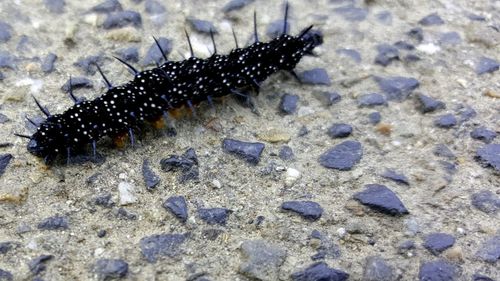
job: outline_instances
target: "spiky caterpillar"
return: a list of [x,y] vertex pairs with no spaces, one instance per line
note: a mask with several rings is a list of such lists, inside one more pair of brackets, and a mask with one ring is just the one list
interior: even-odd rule
[[[182,61],[169,61],[155,68],[140,72],[136,71],[133,67],[122,61],[135,73],[134,80],[122,85],[113,87],[109,81],[103,76],[109,88],[105,94],[91,101],[79,101],[71,95],[76,104],[63,113],[52,115],[35,100],[39,107],[47,117],[32,136],[23,136],[29,138],[27,148],[30,153],[43,158],[49,165],[59,154],[66,154],[69,161],[71,155],[83,150],[88,144],[92,145],[94,156],[96,152],[96,142],[104,136],[116,137],[128,133],[133,143],[135,129],[140,127],[143,122],[157,119],[170,110],[186,106],[190,107],[213,97],[219,97],[234,93],[241,89],[250,87],[254,88],[271,75],[281,70],[292,71],[304,55],[310,54],[315,47],[323,42],[319,34],[311,31],[312,26],[304,30],[297,36],[286,35],[286,30],[288,5],[286,5],[283,34],[267,43],[259,42],[255,27],[255,43],[245,48],[235,48],[227,55],[214,54],[206,59],[192,57]],[[256,26],[254,13],[254,27]],[[98,66],[99,73],[103,73]]]

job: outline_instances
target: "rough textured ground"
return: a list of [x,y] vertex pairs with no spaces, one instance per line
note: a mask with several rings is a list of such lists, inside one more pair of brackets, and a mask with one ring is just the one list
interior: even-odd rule
[[[483,127],[494,133],[500,131],[500,82],[498,69],[500,38],[500,6],[498,1],[384,1],[291,1],[291,30],[295,33],[312,23],[324,32],[325,43],[317,49],[317,57],[305,57],[297,68],[298,73],[315,68],[326,69],[331,85],[302,85],[284,73],[273,76],[263,84],[260,95],[254,98],[259,116],[231,98],[216,102],[215,112],[206,104],[199,106],[197,118],[186,116],[175,121],[176,137],[168,137],[160,131],[148,131],[136,148],[113,149],[105,142],[98,149],[106,158],[105,163],[47,167],[25,150],[26,141],[11,134],[28,132],[24,117],[40,115],[30,96],[34,95],[53,112],[62,112],[72,104],[60,87],[72,76],[86,76],[94,87],[75,90],[77,96],[94,97],[105,91],[100,75],[87,73],[73,64],[84,57],[100,55],[99,65],[116,85],[131,77],[112,56],[125,47],[137,47],[140,57],[139,65],[153,41],[152,36],[171,38],[174,46],[169,58],[181,60],[188,51],[182,28],[190,29],[197,55],[208,56],[209,36],[193,31],[185,19],[189,17],[211,21],[219,32],[216,38],[220,53],[234,48],[230,26],[234,26],[241,43],[250,40],[252,12],[257,9],[261,38],[270,22],[282,18],[282,1],[255,1],[239,10],[223,13],[225,1],[161,1],[164,10],[149,1],[119,0],[123,9],[140,12],[143,25],[104,29],[107,14],[89,11],[101,0],[75,1],[27,1],[0,1],[0,155],[8,164],[4,172],[0,164],[0,280],[91,280],[122,278],[129,280],[319,280],[319,275],[298,274],[317,261],[349,274],[351,280],[500,280],[498,261],[500,254],[500,191],[498,137],[486,142],[470,136],[472,130]],[[386,96],[375,79],[399,76],[417,79],[420,85],[397,100],[382,101],[382,105],[359,106],[363,94],[378,93]],[[397,196],[408,211],[394,216],[358,203],[366,184],[383,184]],[[320,164],[320,154],[347,140],[361,143],[362,159],[347,170],[329,169]],[[159,161],[171,155],[181,155],[190,147],[197,152],[199,179],[179,182],[182,172],[164,172]],[[254,166],[222,150],[224,138],[263,143],[265,147],[258,164]],[[170,196],[184,196],[189,213],[184,223],[161,205]],[[283,201],[311,201],[306,218],[281,208]],[[299,96],[298,107],[291,115],[280,112],[279,107],[284,92]],[[144,181],[142,167],[145,158],[161,183],[149,191]],[[335,122],[352,125],[352,134],[346,138],[332,138],[329,129]],[[420,93],[442,102],[433,112],[423,113],[417,100]],[[57,56],[54,72],[44,73],[41,64],[50,52]],[[381,176],[388,168],[406,176],[406,185]],[[314,268],[330,280],[345,280],[321,263]],[[321,92],[338,92],[342,100],[328,105]],[[477,161],[476,154],[480,148],[490,148],[483,153],[490,165]],[[231,211],[215,210],[221,217],[206,217],[207,208],[224,208]],[[369,113],[379,112],[382,120],[377,125],[370,122]],[[285,145],[293,149],[293,160],[280,153]],[[391,204],[395,199],[385,197],[378,205]],[[435,12],[429,23],[419,20]],[[422,39],[419,32],[407,33],[414,28],[422,28]],[[309,134],[298,134],[305,125]]]

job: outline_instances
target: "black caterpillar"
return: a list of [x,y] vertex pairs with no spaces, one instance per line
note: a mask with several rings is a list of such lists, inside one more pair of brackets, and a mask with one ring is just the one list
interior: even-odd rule
[[113,86],[104,75],[99,67],[97,67],[108,87],[108,92],[91,101],[80,101],[70,92],[70,96],[76,104],[63,113],[52,115],[35,99],[37,105],[47,118],[32,136],[18,135],[29,139],[27,150],[34,155],[43,158],[46,164],[50,164],[60,155],[66,155],[68,163],[71,156],[83,152],[89,143],[92,147],[94,158],[96,154],[96,142],[104,136],[117,137],[128,133],[132,144],[135,140],[134,133],[145,121],[154,121],[170,110],[186,106],[192,109],[194,105],[206,100],[231,94],[244,95],[241,90],[250,88],[258,90],[259,84],[272,74],[282,70],[288,71],[296,76],[293,70],[304,55],[312,54],[312,50],[318,45],[322,44],[322,37],[319,32],[312,30],[312,26],[305,29],[297,36],[287,35],[288,2],[285,7],[283,34],[267,43],[259,42],[256,25],[256,13],[254,13],[254,33],[255,43],[245,48],[239,48],[235,37],[236,47],[227,55],[218,55],[212,33],[211,35],[215,53],[205,60],[194,56],[188,34],[186,33],[192,57],[182,61],[169,61],[155,38],[155,41],[167,62],[153,69],[140,72],[121,59],[116,58],[126,65],[135,75],[133,80],[123,85]]

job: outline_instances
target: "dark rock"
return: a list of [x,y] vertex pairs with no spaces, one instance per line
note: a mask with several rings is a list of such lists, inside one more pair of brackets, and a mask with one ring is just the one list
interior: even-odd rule
[[459,122],[462,123],[467,121],[477,116],[477,112],[471,107],[467,105],[460,105],[457,110],[457,113],[460,114],[460,118]]
[[125,220],[137,220],[137,214],[130,211],[122,207],[120,207],[116,212],[116,214],[117,218]]
[[444,109],[445,108],[445,104],[441,101],[437,100],[433,98],[419,93],[418,95],[417,93],[417,101],[418,103],[417,108],[420,112],[425,113],[433,112],[440,109]]
[[225,226],[230,213],[232,213],[232,211],[228,209],[222,208],[199,208],[198,211],[198,216],[209,225],[216,225],[214,224]]
[[7,153],[8,154],[0,154],[0,177],[2,176],[11,160],[13,157],[12,155]]
[[98,276],[99,276],[99,280],[106,280],[122,278],[126,276],[128,272],[128,263],[121,259],[99,259],[95,265],[95,270]]
[[211,30],[214,34],[218,33],[218,32],[214,25],[211,21],[197,19],[192,17],[187,17],[186,20],[194,30],[200,33],[203,33],[210,34]]
[[433,255],[438,255],[445,250],[453,246],[455,242],[455,238],[451,235],[444,233],[431,233],[425,237],[423,246],[430,251]]
[[488,144],[496,138],[497,134],[495,131],[490,130],[485,127],[478,127],[471,132],[470,135],[473,139],[480,140]]
[[435,260],[437,261],[425,262],[420,266],[419,275],[419,281],[451,281],[455,280],[456,276],[456,268],[452,265],[443,260]]
[[415,249],[415,242],[411,240],[407,240],[403,242],[398,246],[398,252],[399,254],[403,254],[410,250]]
[[101,238],[105,237],[107,233],[107,231],[105,230],[99,230],[97,234],[98,237]]
[[411,51],[415,49],[414,45],[411,44],[407,42],[403,41],[398,41],[393,45],[397,48],[403,50]]
[[226,13],[236,10],[238,10],[251,3],[255,1],[253,0],[231,0],[225,5],[224,6],[222,9],[223,12]]
[[382,105],[387,105],[387,101],[385,97],[383,95],[376,93],[371,93],[369,94],[365,94],[361,95],[357,98],[357,102],[359,107],[370,107]]
[[125,11],[121,11],[109,13],[103,23],[103,29],[111,29],[124,27],[130,25],[137,27],[142,27],[142,19],[140,13],[133,11],[127,10]]
[[158,234],[155,235],[144,237],[140,240],[140,244],[141,252],[143,256],[147,261],[151,263],[155,263],[160,257],[174,257],[178,255],[181,251],[180,247],[185,241],[188,237],[188,234]]
[[492,192],[488,190],[483,190],[473,194],[472,193],[471,200],[472,205],[481,211],[490,214],[497,214],[500,209],[500,197],[497,196]]
[[476,153],[476,160],[480,162],[482,165],[486,166],[490,166],[495,169],[495,170],[500,171],[500,144],[488,144],[478,149]]
[[4,43],[10,40],[12,36],[12,32],[13,30],[11,25],[5,22],[0,20],[0,43]]
[[332,138],[343,138],[347,137],[352,134],[353,129],[351,125],[342,123],[336,123],[338,124],[333,124],[328,130],[328,135]]
[[437,117],[434,121],[434,125],[441,128],[450,128],[456,125],[457,125],[457,120],[453,114],[444,114],[446,115],[441,115]]
[[280,149],[279,154],[278,154],[280,159],[285,160],[285,161],[294,159],[295,156],[293,152],[292,148],[286,145],[283,145]]
[[117,55],[122,59],[126,61],[133,62],[138,62],[139,60],[139,52],[137,47],[129,47],[127,48],[121,49],[117,51]]
[[419,81],[414,78],[403,77],[399,76],[395,76],[386,78],[378,77],[374,77],[379,86],[381,90],[386,96],[388,100],[392,100],[401,101],[407,98],[412,92],[415,89],[419,86]]
[[302,137],[308,134],[309,132],[308,128],[306,126],[302,126],[299,130],[298,135],[300,137]]
[[367,258],[366,257],[366,261],[363,274],[363,281],[393,281],[393,268],[389,265],[388,265],[386,261],[380,257],[376,256],[372,256]]
[[[92,88],[93,86],[92,82],[88,79],[84,77],[72,77],[71,80],[71,87],[74,91],[74,89],[83,88]],[[69,92],[70,88],[70,81],[68,78],[68,80],[61,88],[61,90],[67,93]]]
[[348,6],[339,7],[334,9],[333,11],[338,14],[342,16],[345,20],[353,22],[366,20],[365,19],[368,13],[368,10],[350,5],[346,5]]
[[436,13],[433,13],[421,19],[418,23],[424,26],[439,25],[445,24],[444,23],[444,22],[440,16]]
[[311,233],[311,238],[318,239],[321,241],[320,245],[317,249],[317,253],[310,257],[314,261],[324,259],[329,257],[330,258],[334,259],[339,258],[341,254],[339,246],[334,243],[330,238],[323,235],[319,232],[319,231],[315,230]]
[[480,274],[476,273],[472,275],[472,281],[495,281],[495,280],[487,276]]
[[112,199],[112,195],[108,193],[97,196],[97,197],[94,198],[94,204],[100,206],[107,208],[110,208],[114,206],[115,204]]
[[5,79],[5,75],[1,72],[0,73],[0,81],[4,80]]
[[407,177],[404,174],[398,173],[396,171],[389,169],[387,169],[382,175],[382,177],[389,179],[395,182],[400,184],[409,185],[409,181]]
[[456,45],[461,43],[463,41],[458,33],[453,31],[454,32],[446,32],[441,34],[438,41],[442,45]]
[[375,63],[380,65],[385,66],[389,65],[393,60],[398,60],[399,58],[399,50],[395,47],[391,45],[387,44],[381,44],[377,46],[377,49],[378,53],[375,59]]
[[83,70],[85,74],[90,75],[92,75],[96,73],[97,69],[96,64],[100,66],[101,66],[104,60],[104,57],[100,55],[96,55],[94,56],[90,56],[79,59],[74,65]]
[[285,201],[281,206],[282,210],[290,211],[296,213],[305,219],[311,221],[315,221],[321,218],[323,211],[322,207],[318,203],[311,201]]
[[199,176],[198,162],[195,150],[193,148],[189,148],[182,156],[174,155],[170,155],[169,158],[162,159],[160,162],[162,170],[165,171],[175,171],[180,170],[181,172],[179,179],[180,182],[183,183],[190,180],[198,180]]
[[409,213],[406,208],[395,193],[385,186],[377,184],[368,184],[363,191],[356,193],[353,197],[357,200],[371,208],[377,211],[391,215],[400,215]]
[[454,154],[446,145],[442,144],[437,144],[434,149],[432,153],[436,156],[447,158],[451,160],[457,159],[456,158],[456,156]]
[[36,275],[36,274],[40,274],[39,273],[46,270],[46,266],[45,263],[50,260],[54,258],[54,256],[52,255],[43,255],[31,260],[28,264],[28,266],[31,272]]
[[[143,67],[144,66],[157,63],[160,64],[164,61],[164,58],[162,53],[156,44],[157,43],[153,43],[148,50],[148,51],[142,62]],[[160,37],[156,39],[158,40],[158,42],[161,47],[162,51],[167,55],[171,52],[172,48],[172,41],[164,37]]]
[[381,11],[375,15],[377,20],[381,23],[385,25],[391,25],[392,23],[392,15],[390,11]]
[[361,160],[363,153],[361,143],[354,141],[345,141],[330,149],[321,155],[319,159],[320,164],[325,167],[330,168],[337,169],[343,171],[351,170],[353,166]]
[[285,114],[292,114],[296,111],[297,107],[297,104],[299,100],[299,96],[295,95],[287,94],[286,93],[281,97],[281,101],[279,107],[282,113],[283,112]]
[[9,52],[5,51],[0,51],[0,68],[11,68],[9,69],[15,70],[16,68],[16,57],[10,54]]
[[102,2],[102,3],[95,6],[90,9],[92,12],[101,13],[109,13],[113,12],[122,11],[123,10],[122,6],[118,0],[106,0]]
[[340,102],[341,98],[340,94],[339,94],[336,92],[321,92],[317,93],[314,93],[314,95],[323,105],[327,106],[331,106],[336,103]]
[[45,73],[51,73],[54,69],[54,64],[58,56],[53,53],[49,53],[43,60],[41,66],[41,70]]
[[158,1],[156,0],[146,0],[145,5],[145,9],[146,13],[153,15],[155,15],[162,14],[166,12],[166,10],[165,6]]
[[182,196],[172,196],[165,200],[162,206],[169,211],[182,222],[186,222],[188,217],[188,211],[187,204],[184,197]]
[[441,161],[438,161],[441,165],[445,171],[446,172],[450,175],[456,174],[457,168],[456,164],[445,161],[439,160]]
[[[283,21],[282,19],[271,22],[267,27],[266,32],[266,34],[267,36],[272,39],[276,38],[281,35],[283,34]],[[289,31],[290,29],[290,25],[288,21],[286,24],[286,30]]]
[[467,14],[467,18],[468,18],[473,21],[486,21],[486,18],[483,16],[471,13],[469,13]]
[[212,228],[208,229],[204,229],[202,232],[202,237],[203,239],[207,239],[211,241],[215,241],[223,232],[224,234],[224,230]]
[[351,58],[354,62],[359,63],[363,60],[362,59],[361,55],[357,50],[351,49],[337,49],[336,52],[338,54]]
[[381,114],[378,112],[373,112],[368,115],[369,121],[370,123],[374,125],[378,124],[381,120]]
[[259,163],[262,152],[265,146],[263,143],[253,143],[240,141],[227,138],[223,140],[223,150],[226,152],[237,155],[240,158],[251,164],[256,165]]
[[156,187],[159,184],[160,180],[159,176],[155,174],[155,173],[150,167],[149,161],[146,159],[144,159],[142,168],[142,172],[143,176],[146,186],[148,189],[152,189]]
[[478,251],[477,250],[476,256],[480,259],[486,262],[494,264],[500,259],[500,236],[494,236],[483,243]]
[[328,267],[326,263],[322,262],[318,262],[313,264],[302,271],[298,272],[292,274],[291,277],[293,281],[318,281],[322,280],[335,281],[343,281],[348,280],[349,276],[346,272],[332,268]]
[[331,85],[331,81],[327,72],[324,68],[316,68],[309,70],[298,73],[299,80],[304,84],[317,85],[325,85],[329,86]]
[[491,73],[496,71],[499,70],[500,65],[499,62],[493,59],[485,57],[481,57],[477,65],[475,70],[478,75],[480,75],[486,73]]
[[241,250],[245,260],[240,264],[239,271],[242,274],[249,277],[253,280],[279,280],[279,269],[286,259],[286,250],[262,240],[246,240],[241,245]]
[[412,28],[411,30],[407,32],[407,35],[415,40],[419,43],[423,40],[423,29],[419,27],[415,27],[417,28]]
[[3,281],[12,281],[13,279],[13,275],[8,271],[1,269],[0,270],[0,280]]
[[55,216],[46,218],[39,223],[37,227],[42,230],[64,230],[69,228],[69,222],[67,217],[63,216],[59,216]]
[[5,254],[14,248],[16,245],[14,242],[0,242],[0,254]]
[[44,0],[43,2],[45,6],[49,11],[50,12],[55,14],[59,14],[64,12],[65,2],[64,0]]

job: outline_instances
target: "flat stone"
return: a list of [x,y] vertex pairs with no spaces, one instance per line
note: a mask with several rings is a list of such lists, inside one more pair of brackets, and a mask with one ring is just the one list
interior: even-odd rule
[[394,43],[394,47],[395,47],[401,50],[411,51],[415,49],[415,46],[410,43],[409,43],[405,41],[396,41],[398,42]]
[[5,22],[0,20],[0,43],[4,43],[10,40],[11,39],[13,30],[11,25]]
[[46,218],[39,223],[37,227],[42,230],[65,230],[69,228],[69,221],[67,217],[63,216],[59,216],[55,216]]
[[333,124],[328,130],[328,135],[332,138],[343,138],[347,137],[352,134],[353,129],[351,125],[342,123],[336,123],[338,124]]
[[485,275],[480,274],[476,273],[475,272],[472,276],[472,281],[495,281],[495,280]]
[[140,241],[140,246],[141,252],[144,258],[150,263],[155,263],[159,258],[164,257],[168,257],[173,258],[181,253],[181,246],[189,236],[188,234],[159,234],[143,237]]
[[432,233],[428,235],[427,235],[424,240],[423,246],[433,254],[438,255],[445,250],[453,246],[455,242],[455,238],[451,235],[444,233]]
[[280,111],[285,114],[293,114],[297,109],[297,105],[299,100],[299,96],[297,95],[293,95],[285,93],[286,94],[282,95],[281,100],[279,107]]
[[359,107],[371,107],[383,105],[387,105],[387,101],[385,97],[383,95],[376,93],[372,93],[368,94],[365,94],[358,96],[357,101]]
[[286,161],[288,160],[292,160],[296,157],[295,156],[293,152],[292,148],[286,145],[283,145],[280,149],[278,154],[279,158]]
[[10,162],[13,157],[11,154],[7,153],[5,154],[0,154],[0,177],[3,175],[6,169]]
[[402,101],[409,97],[414,89],[416,89],[420,85],[419,81],[414,78],[405,77],[399,76],[393,76],[385,78],[379,77],[375,77],[376,82],[381,90],[386,96],[388,100]]
[[488,144],[478,149],[476,153],[476,157],[475,157],[478,162],[485,166],[490,166],[496,170],[496,171],[500,171],[500,144]]
[[299,79],[302,84],[319,85],[325,85],[329,86],[331,85],[331,81],[329,76],[327,72],[324,68],[316,68],[309,70],[298,73],[298,75]]
[[475,70],[478,75],[481,75],[487,73],[491,73],[496,71],[499,70],[500,65],[498,61],[494,59],[486,57],[481,57],[478,62]]
[[424,26],[439,25],[445,24],[442,18],[436,13],[431,13],[433,14],[430,14],[421,19],[418,23]]
[[273,280],[278,280],[280,267],[285,261],[287,254],[285,250],[278,246],[270,243],[264,240],[247,240],[242,243],[240,248],[243,255],[243,260],[239,267],[239,272],[244,275],[252,279],[265,281],[266,280],[272,281]]
[[91,8],[90,11],[97,13],[109,13],[113,12],[122,11],[123,10],[122,6],[118,0],[106,0],[101,3]]
[[409,37],[413,39],[419,43],[422,41],[423,41],[424,36],[423,33],[423,29],[419,27],[415,27],[417,28],[413,28],[406,33]]
[[368,115],[369,121],[371,124],[375,125],[379,123],[380,123],[381,119],[382,118],[380,113],[378,112],[373,112]]
[[59,14],[64,12],[65,2],[64,0],[43,0],[45,7],[50,12],[55,14]]
[[359,63],[361,63],[362,59],[361,55],[357,50],[351,49],[337,49],[336,52],[337,54],[351,58],[354,62]]
[[99,276],[99,280],[104,280],[117,279],[122,278],[126,276],[128,272],[128,263],[121,259],[99,259],[95,264],[95,270],[98,276]]
[[475,129],[470,133],[470,135],[473,139],[480,140],[488,144],[489,143],[490,143],[497,137],[497,133],[494,131],[490,130],[485,127],[482,126]]
[[198,161],[196,153],[193,148],[188,148],[181,156],[175,155],[171,155],[167,158],[162,159],[160,162],[161,168],[163,171],[172,172],[179,170],[181,171],[181,175],[179,177],[179,182],[184,183],[191,180],[199,180],[199,174]]
[[229,216],[232,212],[231,210],[224,208],[201,208],[199,209],[198,210],[198,216],[209,225],[218,225],[225,226],[227,222]]
[[109,13],[103,23],[103,29],[110,29],[121,28],[127,26],[133,26],[138,28],[142,26],[142,19],[140,13],[134,11],[127,10],[121,11]]
[[483,190],[472,194],[471,199],[471,203],[474,207],[483,212],[490,214],[497,214],[500,209],[500,197],[495,195],[494,193],[488,190]]
[[137,220],[138,216],[137,214],[126,209],[122,207],[121,207],[117,210],[112,213],[115,213],[116,217],[123,220]]
[[458,124],[456,123],[458,122],[456,118],[453,114],[445,114],[437,117],[434,121],[434,125],[438,127],[447,129],[453,127]]
[[452,46],[460,44],[462,41],[461,37],[457,32],[453,31],[451,32],[446,32],[441,34],[438,40],[441,45],[448,46]]
[[160,2],[156,0],[146,0],[145,3],[145,9],[146,13],[153,15],[155,15],[162,14],[166,12],[166,9],[164,5]]
[[256,143],[247,142],[231,139],[223,139],[223,144],[222,146],[224,151],[235,155],[249,163],[255,165],[259,164],[261,154],[265,147],[264,143],[260,143],[254,142]]
[[194,30],[200,33],[210,34],[210,32],[213,32],[214,34],[218,33],[217,29],[211,21],[197,19],[192,17],[187,17],[186,20]]
[[447,158],[451,160],[455,160],[456,158],[455,154],[444,144],[438,144],[434,147],[433,152],[433,154],[436,156]]
[[376,19],[381,23],[388,26],[392,24],[392,19],[393,19],[392,15],[390,11],[381,11],[375,15]]
[[377,49],[378,53],[375,59],[375,63],[380,65],[385,66],[389,65],[393,60],[398,60],[399,58],[399,49],[394,46],[387,44],[379,44],[378,46],[377,44]]
[[148,160],[144,159],[142,168],[142,172],[145,184],[148,189],[152,189],[156,187],[159,183],[160,182],[160,178],[151,168]]
[[281,205],[281,209],[293,212],[297,214],[303,218],[310,221],[315,221],[321,218],[323,212],[323,208],[318,203],[311,201],[286,201]]
[[0,254],[3,255],[4,255],[13,249],[17,246],[17,243],[8,241],[10,242],[0,242]]
[[0,114],[0,124],[3,124],[9,121],[11,120],[5,115],[1,113]]
[[322,92],[316,93],[316,92],[312,94],[324,105],[327,106],[331,106],[341,101],[341,99],[342,99],[340,94],[336,92]]
[[[71,77],[71,88],[72,90],[80,88],[92,88],[93,86],[93,84],[88,78],[84,77],[76,76],[78,77]],[[68,80],[61,88],[62,91],[66,93],[68,93],[70,89],[70,81],[68,78]]]
[[12,273],[11,273],[8,271],[1,269],[0,270],[0,280],[5,281],[13,281],[13,277]]
[[353,22],[357,22],[365,20],[368,14],[368,10],[366,9],[360,8],[353,5],[347,5],[342,7],[336,8],[333,11],[338,14],[342,16],[345,20]]
[[153,43],[148,50],[141,64],[144,66],[155,64],[157,63],[160,64],[165,60],[161,51],[162,50],[165,54],[166,55],[168,55],[172,50],[172,42],[171,40],[164,37],[161,37],[157,38],[158,44],[161,46],[161,50],[159,48],[157,44]]
[[133,184],[126,182],[123,181],[118,184],[119,198],[119,202],[120,206],[128,205],[137,202],[136,189],[136,188]]
[[112,195],[109,193],[105,193],[107,194],[103,194],[96,196],[93,200],[94,204],[105,208],[110,208],[114,206],[115,204],[115,203],[112,199]]
[[121,49],[117,51],[117,55],[122,59],[129,62],[133,62],[135,63],[139,61],[139,52],[137,47],[129,47],[127,48]]
[[343,171],[351,170],[355,164],[356,164],[361,160],[363,153],[362,147],[360,142],[355,141],[345,141],[330,149],[324,153],[319,157],[319,161],[321,165],[327,168],[337,169]]
[[440,109],[444,109],[446,107],[444,103],[429,96],[424,95],[419,93],[418,95],[417,93],[417,109],[422,113],[428,113],[433,112]]
[[46,262],[54,258],[54,256],[52,255],[42,255],[38,257],[31,260],[28,264],[28,266],[31,272],[36,275],[37,274],[38,274],[41,272],[46,270]]
[[363,191],[356,193],[353,197],[357,200],[371,208],[377,211],[394,216],[399,215],[408,214],[409,212],[403,204],[395,193],[384,185],[374,184],[368,184]]
[[311,265],[302,271],[293,273],[291,277],[293,281],[321,281],[319,280],[343,281],[348,280],[349,276],[346,272],[332,268],[328,267],[326,263],[322,262],[318,262]]
[[311,239],[318,239],[320,240],[320,244],[318,248],[317,249],[317,253],[310,257],[314,261],[323,259],[328,258],[336,259],[340,257],[341,255],[340,247],[334,243],[333,239],[332,239],[326,235],[324,235],[318,231],[317,230],[313,230],[311,234]]
[[500,236],[496,235],[489,239],[484,242],[476,253],[476,256],[480,259],[486,262],[494,264],[500,259]]
[[382,175],[383,178],[389,179],[395,182],[400,184],[409,185],[409,181],[407,177],[403,174],[390,169],[387,169]]
[[0,68],[9,68],[15,71],[17,64],[16,65],[17,58],[6,51],[0,51]]
[[222,9],[223,12],[226,13],[236,10],[238,10],[242,8],[255,1],[256,0],[231,0],[225,5],[224,6]]
[[188,210],[186,201],[184,197],[182,196],[172,196],[165,200],[162,206],[169,211],[182,222],[186,222],[188,217]]
[[53,53],[49,53],[43,60],[41,66],[41,70],[45,73],[51,73],[54,69],[54,64],[58,56]]
[[373,256],[366,258],[366,262],[364,267],[363,276],[363,281],[392,281],[394,277],[393,268],[389,265],[388,265],[386,261],[380,257],[376,256]]
[[419,276],[419,281],[452,281],[456,280],[457,275],[455,266],[452,265],[443,260],[435,260],[437,261],[424,262],[420,267],[419,273],[418,278]]
[[85,74],[89,75],[93,75],[97,72],[97,68],[96,65],[97,65],[101,66],[104,61],[104,57],[100,55],[91,55],[93,56],[88,56],[80,59],[76,62],[73,64],[76,66],[82,70],[83,70]]

